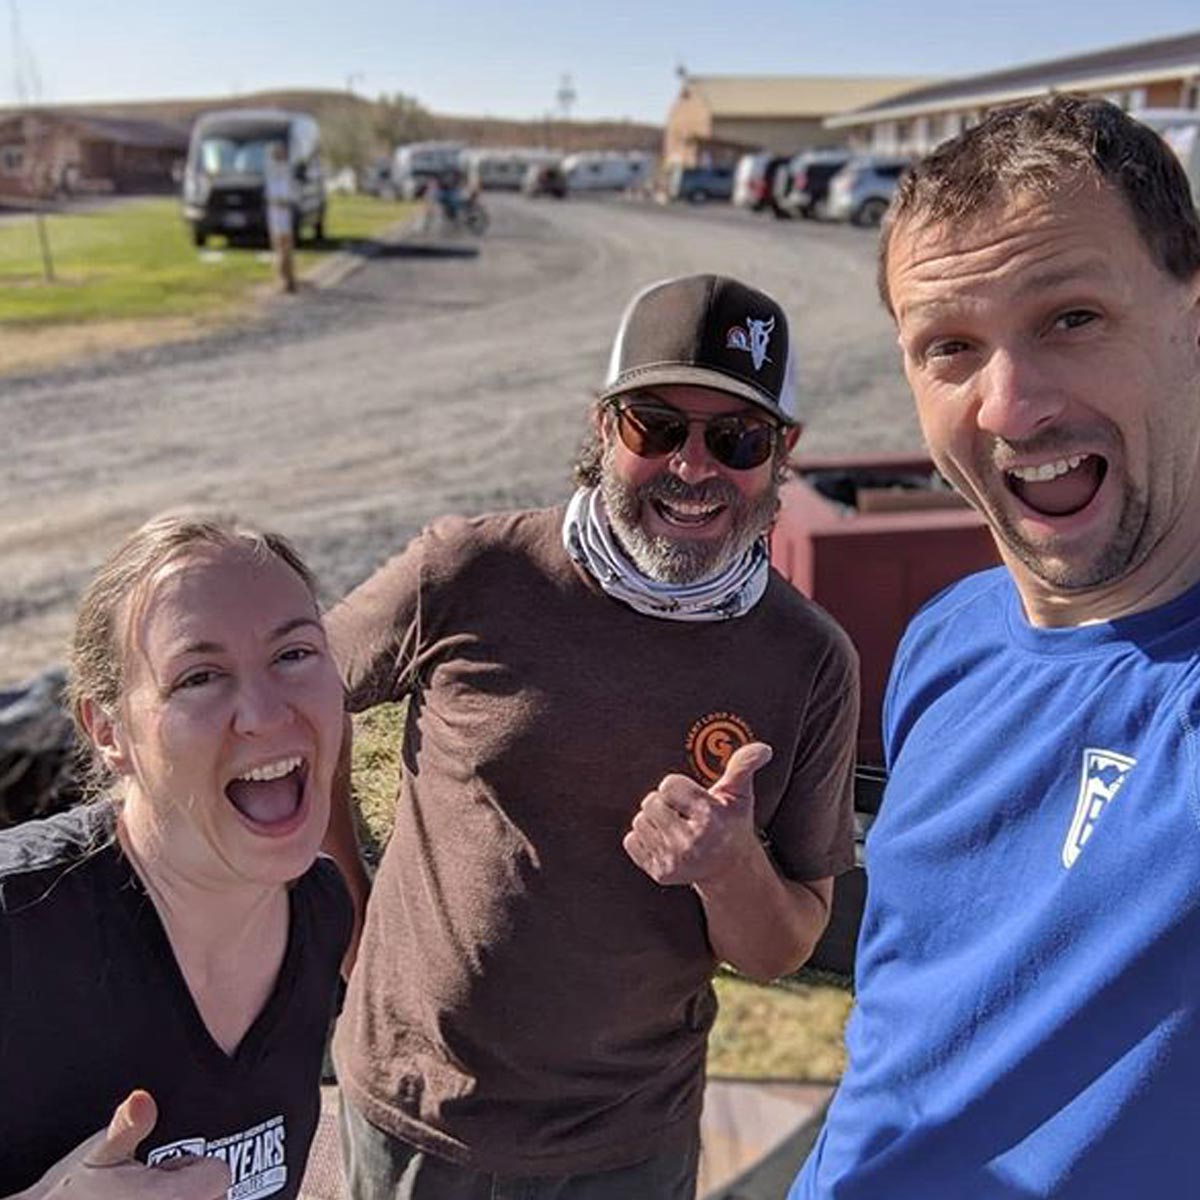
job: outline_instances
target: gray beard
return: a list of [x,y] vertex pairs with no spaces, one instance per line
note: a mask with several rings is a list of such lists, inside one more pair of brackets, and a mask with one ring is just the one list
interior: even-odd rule
[[[602,461],[600,487],[613,534],[635,567],[648,579],[669,584],[691,584],[717,576],[750,549],[756,541],[768,531],[779,508],[777,485],[772,483],[757,500],[749,501],[730,482],[714,476],[693,487],[666,471],[639,487],[631,487],[620,480],[612,469],[610,452],[606,452]],[[721,540],[648,535],[639,521],[644,508],[654,499],[722,503],[729,509],[732,519],[729,531]]]

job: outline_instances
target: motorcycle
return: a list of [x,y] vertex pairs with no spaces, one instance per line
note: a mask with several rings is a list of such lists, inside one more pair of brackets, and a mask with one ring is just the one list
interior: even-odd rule
[[481,237],[488,229],[490,222],[489,214],[475,193],[469,192],[459,195],[456,200],[450,201],[444,195],[436,193],[427,196],[422,232],[431,233],[450,234],[463,231]]

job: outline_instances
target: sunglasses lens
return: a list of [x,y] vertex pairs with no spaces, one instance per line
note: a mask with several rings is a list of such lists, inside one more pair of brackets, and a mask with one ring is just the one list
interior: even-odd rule
[[672,453],[686,442],[687,424],[685,419],[667,410],[646,405],[629,404],[618,409],[618,429],[622,442],[632,452],[642,457],[658,457]]
[[[725,467],[736,470],[752,469],[767,461],[774,449],[776,429],[770,423],[751,416],[729,415],[696,420],[704,425],[704,443],[714,459]],[[686,442],[690,419],[670,407],[648,403],[630,402],[616,407],[618,433],[627,450],[641,457],[661,457],[678,451]]]
[[709,422],[705,431],[705,442],[709,451],[718,462],[731,469],[740,470],[755,468],[768,460],[773,450],[774,442],[774,429],[763,421],[738,417],[716,418]]

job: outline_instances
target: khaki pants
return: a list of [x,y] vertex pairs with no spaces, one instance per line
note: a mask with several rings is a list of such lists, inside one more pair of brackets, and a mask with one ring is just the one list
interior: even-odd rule
[[474,1171],[426,1153],[370,1124],[342,1095],[340,1106],[340,1128],[343,1160],[350,1200],[694,1200],[699,1160],[699,1130],[686,1146],[662,1153],[640,1163],[618,1169],[570,1176],[507,1177]]
[[267,210],[268,231],[274,255],[274,262],[277,279],[281,290],[293,293],[296,289],[294,262],[294,237],[290,205],[275,203],[270,203]]

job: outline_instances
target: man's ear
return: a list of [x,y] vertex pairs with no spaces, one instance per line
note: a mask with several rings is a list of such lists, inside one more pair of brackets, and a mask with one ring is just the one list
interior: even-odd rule
[[123,775],[129,773],[131,762],[125,737],[119,718],[112,716],[90,697],[84,697],[80,707],[80,717],[88,737],[107,769],[114,775]]
[[593,406],[592,415],[592,422],[593,432],[600,445],[606,448],[612,435],[612,422],[610,418],[612,410],[609,405],[598,402]]
[[791,454],[795,447],[803,430],[803,423],[799,423],[787,428],[784,433],[784,444],[789,455]]

